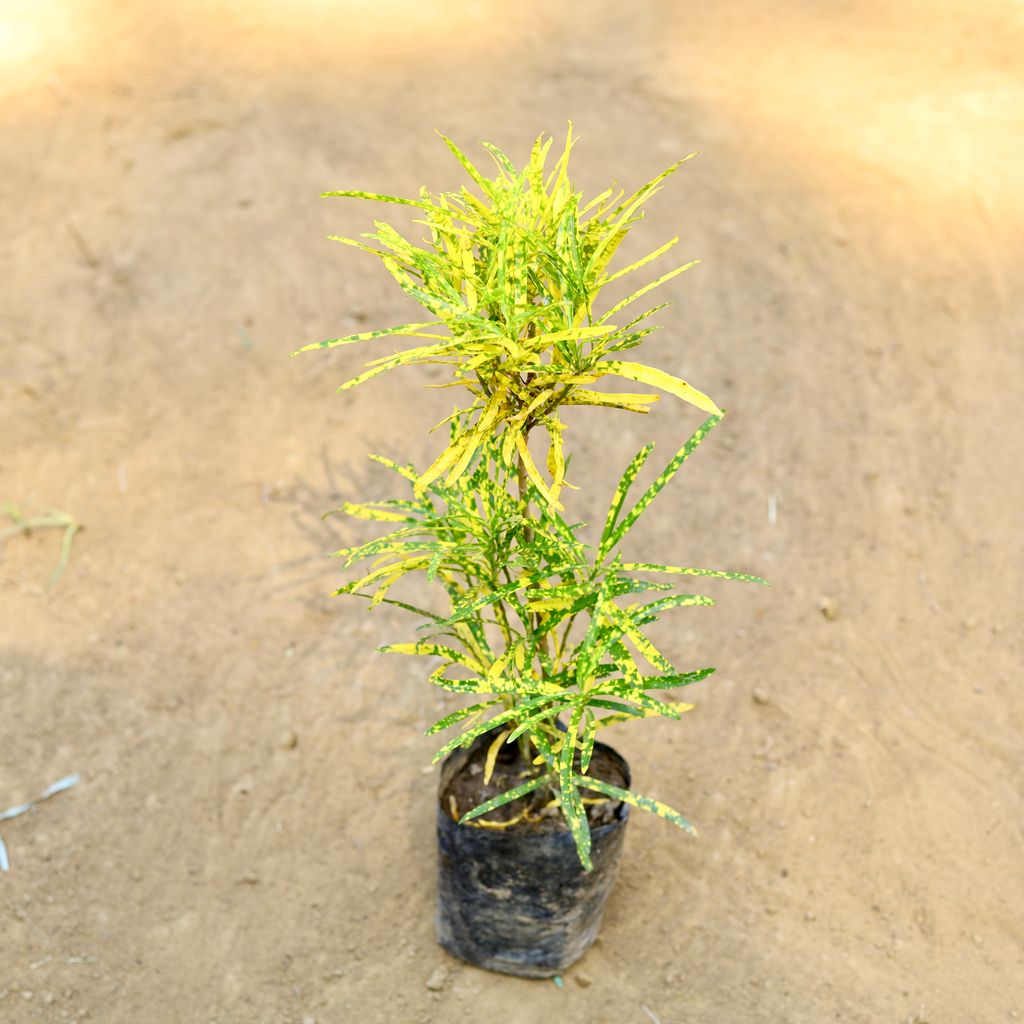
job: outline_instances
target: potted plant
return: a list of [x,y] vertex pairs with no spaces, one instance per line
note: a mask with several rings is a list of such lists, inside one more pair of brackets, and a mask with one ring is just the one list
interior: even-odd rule
[[[410,493],[401,499],[344,503],[347,515],[387,524],[391,532],[337,553],[345,568],[364,566],[340,591],[399,606],[421,618],[420,638],[381,650],[437,658],[429,682],[470,702],[431,725],[428,734],[456,731],[435,755],[442,767],[437,814],[440,857],[438,935],[443,946],[465,960],[493,969],[536,977],[555,974],[579,957],[593,940],[614,874],[629,807],[643,808],[690,832],[691,826],[676,810],[632,791],[626,762],[596,738],[599,730],[654,714],[676,719],[691,706],[654,696],[705,679],[714,669],[677,670],[649,639],[644,628],[672,608],[713,604],[707,596],[677,592],[672,578],[707,576],[762,581],[746,574],[627,560],[620,547],[631,528],[723,414],[713,401],[681,379],[624,356],[655,329],[648,319],[666,304],[635,312],[637,301],[694,264],[678,266],[602,309],[605,286],[635,273],[673,247],[676,238],[622,269],[609,269],[620,243],[679,160],[628,198],[609,189],[586,203],[567,175],[573,141],[571,125],[565,148],[547,171],[551,139],[538,138],[522,170],[495,146],[485,143],[498,172],[487,178],[450,139],[441,136],[476,187],[410,199],[352,190],[324,193],[413,207],[429,235],[420,245],[379,220],[373,233],[338,240],[379,257],[399,286],[427,310],[428,320],[322,341],[299,351],[330,348],[404,335],[419,339],[412,347],[377,357],[338,389],[343,391],[396,367],[427,363],[447,366],[460,403],[446,421],[449,443],[423,472],[379,456],[372,457],[405,479]],[[570,460],[564,441],[574,405],[644,414],[659,394],[593,390],[605,378],[633,381],[683,399],[708,417],[633,501],[636,480],[654,445],[644,445],[623,472],[598,537],[587,543],[583,525],[566,518],[563,502]],[[436,584],[445,606],[430,611],[395,597],[392,587],[415,573]],[[546,442],[546,459],[536,458],[540,441]]]

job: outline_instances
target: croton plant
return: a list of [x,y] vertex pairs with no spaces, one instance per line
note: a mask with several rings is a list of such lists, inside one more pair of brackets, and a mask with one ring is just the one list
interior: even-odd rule
[[[522,783],[463,814],[461,822],[508,828],[523,816],[489,822],[486,814],[542,788],[561,810],[585,869],[591,867],[589,826],[582,791],[643,808],[691,832],[691,826],[678,812],[658,801],[587,775],[597,731],[654,714],[676,719],[691,707],[664,696],[709,676],[711,667],[680,670],[650,641],[646,627],[673,608],[713,604],[709,596],[679,592],[681,578],[714,577],[765,582],[742,573],[629,560],[622,548],[633,525],[724,414],[708,396],[676,376],[628,357],[655,328],[650,319],[668,303],[645,308],[647,295],[696,263],[679,264],[603,308],[606,286],[641,271],[676,245],[678,237],[617,270],[612,259],[648,201],[683,161],[676,162],[629,197],[611,188],[587,201],[569,178],[572,126],[564,147],[548,170],[552,139],[538,138],[521,170],[497,146],[483,143],[497,169],[489,178],[449,138],[441,137],[473,182],[457,191],[406,198],[348,189],[324,194],[412,207],[426,237],[416,242],[383,221],[359,238],[335,238],[379,258],[401,289],[426,309],[427,319],[310,344],[299,351],[378,343],[399,335],[417,339],[411,347],[379,355],[339,388],[342,392],[387,371],[417,364],[445,365],[458,405],[446,420],[448,443],[425,470],[373,455],[407,482],[406,498],[346,503],[339,512],[384,524],[391,531],[336,554],[356,576],[338,591],[401,607],[422,619],[417,638],[381,650],[436,658],[429,682],[471,702],[431,725],[429,734],[455,730],[434,760],[489,734],[484,777],[488,781],[502,744],[518,743],[527,767]],[[654,446],[643,446],[623,472],[596,544],[584,541],[584,525],[567,518],[563,499],[570,484],[566,436],[575,406],[590,406],[645,415],[661,391],[701,410],[707,417],[646,488],[635,483]],[[423,609],[395,596],[396,584],[420,573],[447,595],[441,611]],[[596,389],[615,379],[644,386],[640,393]]]

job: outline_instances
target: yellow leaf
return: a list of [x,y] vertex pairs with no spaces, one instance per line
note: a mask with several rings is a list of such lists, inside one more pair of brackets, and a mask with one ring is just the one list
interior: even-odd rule
[[509,734],[511,730],[505,729],[493,740],[488,749],[484,767],[483,784],[487,785],[490,781],[494,768],[497,756],[501,746]]
[[565,404],[620,408],[629,411],[640,413],[645,413],[649,411],[645,406],[659,400],[661,396],[639,393],[602,393],[576,387],[565,399]]
[[345,502],[342,507],[345,513],[356,518],[385,522],[404,522],[409,518],[406,514],[378,509],[355,503]]
[[497,388],[489,400],[472,432],[467,439],[460,457],[451,470],[447,478],[447,484],[451,485],[465,470],[474,453],[489,433],[492,425],[505,409],[505,400],[508,388],[503,385]]
[[448,470],[462,456],[465,446],[472,440],[472,433],[462,435],[449,445],[417,480],[414,491],[420,497],[428,485]]
[[657,387],[682,399],[710,414],[719,416],[724,415],[711,398],[691,386],[683,380],[656,368],[633,362],[603,361],[596,369],[647,385]]
[[562,432],[565,425],[553,417],[550,422],[546,424],[550,437],[550,444],[547,459],[547,467],[552,477],[552,493],[557,496],[564,482],[565,466]]
[[523,464],[528,476],[550,505],[561,511],[564,507],[553,494],[541,476],[531,456],[525,440],[521,434],[516,434],[516,446]]

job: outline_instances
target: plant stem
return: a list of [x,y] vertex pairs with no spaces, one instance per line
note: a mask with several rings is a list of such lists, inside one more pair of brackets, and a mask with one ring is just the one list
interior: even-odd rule
[[[519,456],[517,466],[517,477],[519,496],[524,508],[524,516],[523,541],[528,546],[533,544],[535,536],[534,530],[530,523],[528,512],[528,478],[523,457]],[[550,632],[544,634],[541,644],[546,656],[550,659],[552,655]],[[539,612],[534,615],[534,627],[539,626],[541,617]],[[529,429],[528,427],[523,430],[524,443],[528,443]],[[543,664],[540,670],[543,676]]]

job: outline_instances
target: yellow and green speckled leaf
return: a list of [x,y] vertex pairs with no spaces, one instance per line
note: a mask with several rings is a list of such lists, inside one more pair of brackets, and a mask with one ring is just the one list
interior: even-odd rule
[[668,806],[652,798],[629,791],[598,779],[577,775],[574,780],[580,787],[592,790],[613,799],[619,800],[634,807],[649,811],[659,817],[671,822],[692,835],[696,835],[696,830],[682,815]]
[[425,735],[433,735],[446,729],[466,719],[479,714],[502,701],[499,697],[495,699],[483,702],[461,709],[446,716],[436,722],[427,729]]
[[582,866],[588,871],[592,869],[590,854],[591,840],[586,811],[574,782],[573,768],[577,746],[577,734],[585,709],[581,703],[576,705],[566,731],[562,737],[562,745],[558,755],[560,799],[564,818],[573,837]]
[[345,513],[355,518],[384,522],[410,522],[410,516],[401,513],[373,507],[369,505],[349,502],[345,502],[341,508]]
[[475,657],[447,646],[431,642],[423,641],[411,643],[397,643],[380,646],[376,649],[381,653],[398,653],[408,655],[424,655],[442,657],[447,659],[451,662],[462,664],[473,670],[481,673],[485,671],[483,664]]
[[602,538],[600,553],[604,558],[620,540],[671,479],[708,433],[721,419],[722,415],[712,415],[698,428],[686,443],[675,455],[666,467],[640,497],[629,513]]
[[679,237],[675,236],[670,241],[642,258],[610,275],[602,277],[599,285],[604,286],[629,274],[639,269],[668,251],[678,243]]
[[467,730],[447,743],[434,755],[433,763],[440,761],[455,749],[467,746],[479,736],[520,716],[524,712],[548,700],[547,696],[538,696],[524,701],[517,706],[500,713],[482,723]]
[[521,784],[505,792],[488,800],[469,811],[460,818],[460,823],[465,824],[504,805],[529,794],[544,785],[549,784],[553,781],[553,776],[546,773]]
[[759,576],[729,571],[686,567],[669,566],[653,563],[623,563],[622,569],[626,571],[637,571],[719,578],[760,583],[767,586],[768,582]]
[[400,325],[392,328],[371,331],[322,341],[305,346],[293,352],[291,356],[296,356],[304,352],[332,348],[389,336],[404,336],[421,337],[448,341],[448,336],[432,333],[424,333],[423,328],[441,326],[441,321],[425,322]]

